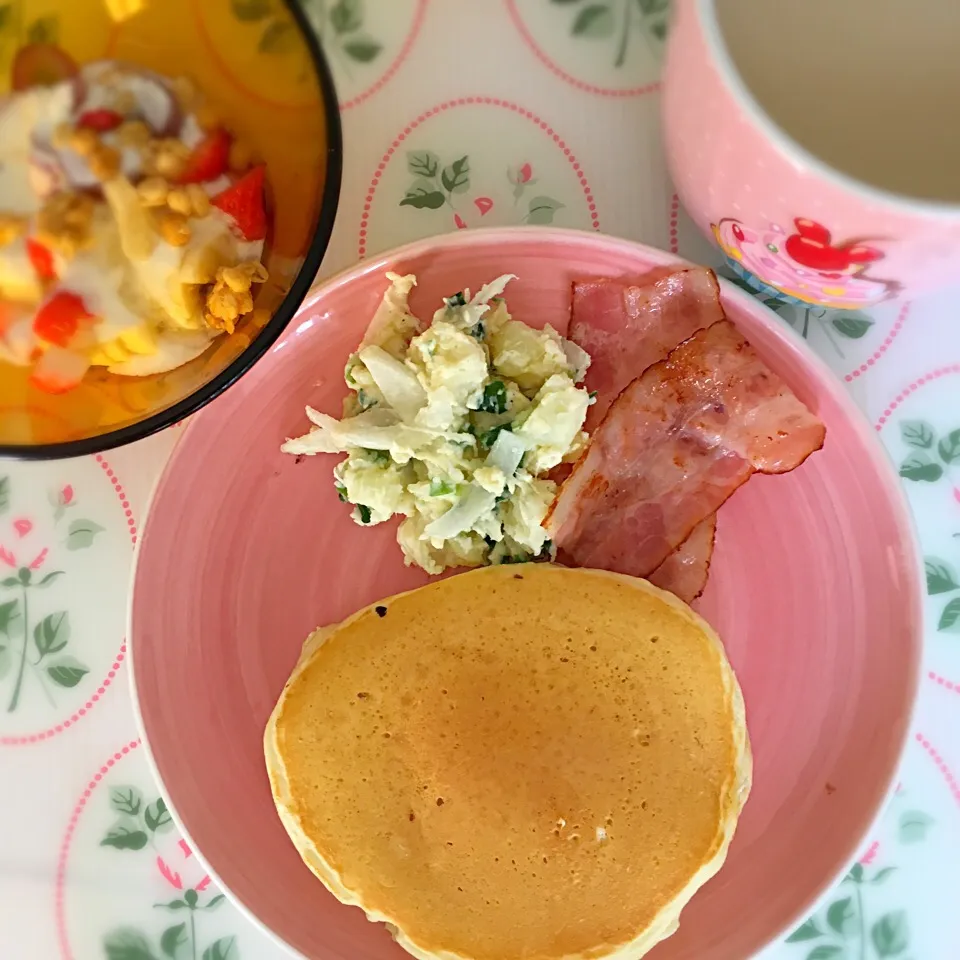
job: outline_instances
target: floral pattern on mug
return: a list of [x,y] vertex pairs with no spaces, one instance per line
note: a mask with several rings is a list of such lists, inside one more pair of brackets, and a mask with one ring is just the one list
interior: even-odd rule
[[885,253],[865,240],[834,241],[831,231],[820,223],[807,218],[794,218],[794,233],[789,233],[778,224],[770,224],[764,229],[754,229],[735,218],[723,218],[711,226],[714,237],[734,271],[758,292],[797,304],[819,304],[840,309],[860,309],[894,297],[900,290],[900,283],[867,275],[869,266],[885,257]]

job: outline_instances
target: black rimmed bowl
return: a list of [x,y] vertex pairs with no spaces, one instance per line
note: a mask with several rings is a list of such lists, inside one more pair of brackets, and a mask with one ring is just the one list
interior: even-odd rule
[[114,59],[153,70],[168,77],[186,76],[216,106],[230,129],[248,142],[266,165],[269,228],[264,259],[270,278],[256,292],[257,323],[242,324],[233,335],[218,338],[202,356],[168,373],[147,377],[120,377],[95,367],[79,386],[61,395],[47,394],[30,385],[27,369],[0,362],[0,456],[28,459],[50,459],[85,455],[137,441],[196,412],[243,376],[272,345],[295,314],[313,282],[332,233],[341,184],[342,146],[339,113],[333,81],[321,48],[298,5],[243,4],[226,0],[146,0],[118,19],[101,0],[72,0],[60,4],[57,13],[19,24],[19,44],[0,59],[0,93],[62,78],[89,61]]

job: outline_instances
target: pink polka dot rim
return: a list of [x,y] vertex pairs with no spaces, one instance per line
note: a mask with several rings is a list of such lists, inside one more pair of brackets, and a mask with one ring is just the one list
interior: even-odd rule
[[928,671],[928,679],[934,682],[938,685],[950,691],[952,691],[960,695],[960,683],[956,683],[932,671]]
[[669,247],[671,253],[678,254],[679,252],[678,228],[680,207],[680,203],[678,195],[674,193],[671,200],[669,227],[670,244]]
[[130,504],[126,494],[115,473],[106,459],[100,454],[96,454],[95,459],[105,473],[119,499],[124,512],[132,546],[137,544],[137,529]]
[[564,153],[577,177],[586,199],[591,218],[592,229],[600,231],[600,222],[593,193],[577,159],[558,133],[537,115],[513,102],[494,97],[480,96],[469,96],[443,102],[422,113],[398,134],[380,160],[372,177],[365,199],[358,234],[358,259],[366,258],[368,229],[371,208],[382,175],[394,155],[411,134],[426,121],[447,110],[473,105],[492,106],[509,110],[533,122],[550,136],[553,141]]
[[115,679],[126,657],[127,648],[125,640],[121,645],[108,672],[97,689],[89,698],[82,707],[78,709],[68,718],[46,729],[33,734],[13,736],[0,736],[0,746],[27,746],[48,740],[65,732],[87,715],[102,698]]
[[918,732],[914,735],[916,741],[932,760],[943,778],[955,802],[960,806],[960,784],[952,772],[948,767],[942,756],[925,736]]
[[412,24],[400,50],[383,75],[370,86],[355,96],[340,104],[340,110],[344,112],[361,104],[376,94],[393,79],[400,68],[409,56],[415,44],[423,25],[426,16],[429,0],[417,0],[417,6]]
[[88,783],[74,807],[59,850],[55,880],[55,910],[57,937],[62,960],[76,960],[70,948],[65,915],[65,892],[67,863],[74,835],[81,816],[93,792],[112,767],[124,757],[140,746],[140,739],[130,741],[108,759]]
[[894,411],[912,394],[925,385],[948,375],[960,373],[960,362],[936,369],[912,382],[890,402],[876,422],[875,429],[879,432],[889,420]]
[[[115,679],[126,657],[127,647],[124,639],[115,655],[110,669],[95,691],[84,704],[66,719],[36,733],[12,736],[0,735],[0,747],[15,747],[30,746],[48,740],[65,732],[87,715],[102,698]],[[125,518],[133,547],[137,542],[137,529],[131,506],[122,485],[107,460],[101,454],[96,454],[94,458],[106,475],[119,499]]]
[[616,88],[604,87],[588,83],[573,76],[559,66],[538,44],[521,16],[516,4],[516,0],[505,0],[508,12],[513,23],[526,46],[554,75],[582,91],[598,96],[614,98],[636,97],[659,92],[661,85],[658,80],[639,86],[628,88]]
[[877,362],[887,351],[895,339],[901,332],[906,321],[910,315],[911,303],[905,303],[901,307],[897,318],[883,342],[871,356],[856,369],[845,375],[845,382],[851,382],[858,378]]

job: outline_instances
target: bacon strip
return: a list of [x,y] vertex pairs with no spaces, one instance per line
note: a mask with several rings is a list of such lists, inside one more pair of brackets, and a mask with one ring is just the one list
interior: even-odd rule
[[697,599],[703,591],[707,582],[714,545],[716,529],[716,515],[714,514],[698,524],[691,533],[647,578],[652,584],[670,592],[688,604]]
[[562,563],[647,577],[754,472],[783,473],[793,469],[823,444],[825,428],[766,366],[730,321],[719,321],[689,339],[631,383],[613,402],[586,452],[560,490],[546,525]]
[[650,366],[664,359],[670,351],[702,329],[724,318],[716,277],[712,271],[704,268],[672,270],[664,276],[661,268],[652,282],[634,286],[611,280],[574,283],[572,314],[569,337],[591,356],[587,379],[587,387],[598,394],[589,412],[583,429],[592,432],[620,392]]
[[[724,318],[716,275],[706,268],[656,268],[632,285],[609,280],[574,283],[569,337],[592,356],[586,380],[586,387],[596,393],[595,402],[589,410],[584,428],[592,432],[621,391],[651,365],[664,359],[671,350],[700,330]],[[701,593],[706,583],[714,544],[715,518],[708,518],[650,576],[651,581],[689,603]],[[555,479],[562,482],[571,472],[569,467]]]

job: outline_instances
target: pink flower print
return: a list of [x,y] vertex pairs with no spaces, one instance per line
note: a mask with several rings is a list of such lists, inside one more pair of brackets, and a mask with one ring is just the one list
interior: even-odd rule
[[955,487],[952,492],[953,492],[954,501],[960,504],[960,487]]
[[61,490],[59,499],[64,506],[68,505],[74,500],[74,491],[72,485],[66,484]]
[[156,865],[161,875],[171,887],[177,890],[193,889],[201,893],[211,882],[211,878],[196,859],[186,840],[180,839],[156,857]]
[[518,167],[508,167],[507,172],[507,179],[513,188],[512,192],[515,203],[525,193],[526,189],[537,183],[537,179],[533,175],[533,169],[531,163],[525,162]]
[[858,861],[861,865],[866,866],[872,863],[876,857],[879,849],[879,842],[873,841],[865,853],[860,857]]
[[463,229],[467,227],[466,223],[460,215],[459,213],[454,213],[454,220],[455,224],[458,229]]
[[[28,566],[30,570],[37,570],[42,566],[48,556],[49,550],[45,546],[28,561],[24,560],[22,554],[19,562],[15,553],[4,546],[0,546],[0,561],[13,568],[23,565]],[[19,540],[24,540],[34,529],[33,523],[28,518],[19,518],[13,522],[12,527],[15,537]]]
[[474,200],[475,205],[479,211],[481,216],[483,216],[493,208],[494,204],[493,200],[488,197],[479,197]]

